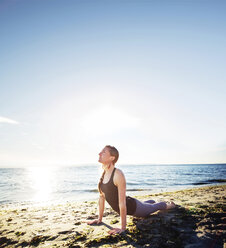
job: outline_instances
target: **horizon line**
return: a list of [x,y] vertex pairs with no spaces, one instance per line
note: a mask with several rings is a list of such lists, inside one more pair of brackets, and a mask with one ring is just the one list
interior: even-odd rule
[[[226,165],[226,162],[222,162],[224,163],[149,163],[133,164],[127,163],[129,164],[122,163],[124,164],[116,164],[116,166],[134,166],[138,165],[145,166],[151,165],[149,166],[154,166],[159,165],[157,166],[168,165]],[[14,168],[21,168],[38,167],[74,167],[91,166],[97,166],[100,164],[92,163],[86,163],[84,164],[80,164],[62,165],[57,165],[51,164],[53,165],[48,165],[42,164],[44,165],[38,165],[30,166],[26,165],[22,166],[23,165],[17,166],[0,166],[1,169]]]

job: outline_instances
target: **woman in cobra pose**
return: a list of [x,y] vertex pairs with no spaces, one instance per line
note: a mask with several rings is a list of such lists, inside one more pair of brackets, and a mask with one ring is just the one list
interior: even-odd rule
[[118,150],[114,146],[107,145],[99,154],[99,162],[102,163],[103,173],[101,177],[98,185],[99,193],[100,193],[99,200],[99,218],[86,223],[90,225],[94,224],[98,224],[102,222],[103,215],[104,211],[105,199],[113,209],[120,214],[121,220],[121,228],[114,228],[107,233],[111,234],[121,233],[126,230],[126,215],[131,215],[137,217],[145,217],[152,213],[156,212],[158,210],[172,209],[176,205],[172,202],[161,202],[157,203],[153,200],[142,202],[132,197],[126,196],[126,182],[125,177],[123,173],[119,168],[115,168],[115,164],[118,160],[119,154]]

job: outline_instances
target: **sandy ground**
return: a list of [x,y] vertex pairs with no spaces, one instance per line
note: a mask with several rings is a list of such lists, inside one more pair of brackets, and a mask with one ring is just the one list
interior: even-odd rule
[[142,200],[154,199],[156,202],[173,200],[178,206],[173,210],[159,211],[145,218],[136,218],[131,216],[127,216],[127,231],[120,235],[110,235],[106,232],[113,227],[120,227],[120,216],[115,212],[106,204],[104,217],[102,223],[98,225],[87,225],[84,221],[98,217],[97,201],[78,203],[72,202],[60,205],[44,205],[6,204],[0,206],[0,247],[91,247],[143,247],[162,248],[167,247],[178,248],[182,247],[189,248],[226,248],[226,236],[225,232],[226,220],[225,204],[226,194],[226,185],[217,185],[190,189],[135,197]]

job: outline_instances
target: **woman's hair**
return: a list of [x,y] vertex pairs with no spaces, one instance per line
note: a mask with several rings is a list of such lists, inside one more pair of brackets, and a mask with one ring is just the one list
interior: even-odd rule
[[[110,155],[115,157],[113,161],[112,162],[114,165],[118,160],[119,156],[119,152],[118,151],[114,146],[106,145],[105,148],[107,148],[109,150],[110,154]],[[102,192],[100,188],[100,186],[103,181],[103,180],[105,173],[105,169],[104,172],[103,172],[99,182],[98,185],[98,189],[100,194],[102,194]]]
[[109,151],[111,156],[114,156],[116,158],[112,161],[114,165],[117,161],[119,156],[119,152],[118,151],[114,146],[106,145],[105,148],[108,148]]

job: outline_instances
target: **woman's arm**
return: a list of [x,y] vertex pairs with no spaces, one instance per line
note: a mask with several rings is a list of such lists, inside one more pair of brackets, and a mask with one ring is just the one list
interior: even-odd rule
[[99,201],[99,217],[98,219],[101,223],[102,221],[104,210],[105,202],[105,198],[103,194],[100,194]]
[[126,218],[127,214],[126,201],[126,182],[125,177],[122,171],[118,169],[117,168],[117,173],[115,173],[115,178],[114,182],[118,189],[119,206],[121,221],[121,229],[117,228],[115,228],[109,231],[109,234],[113,234],[120,233],[126,230]]
[[102,222],[103,215],[104,211],[105,201],[105,196],[102,194],[100,194],[99,199],[99,215],[98,219],[93,220],[89,221],[87,221],[87,224],[91,225],[94,224],[100,224],[98,223]]

